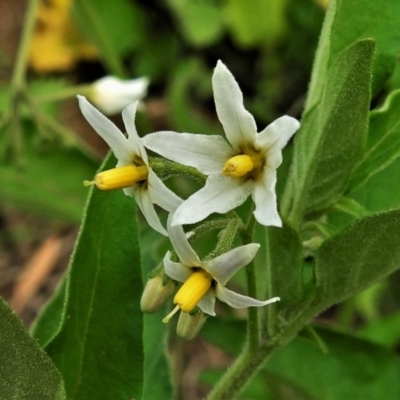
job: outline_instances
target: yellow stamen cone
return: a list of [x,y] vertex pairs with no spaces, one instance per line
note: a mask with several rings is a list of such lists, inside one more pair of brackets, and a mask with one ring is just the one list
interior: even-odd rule
[[193,309],[206,293],[211,286],[212,281],[212,277],[205,270],[200,270],[193,273],[185,282],[176,294],[174,298],[174,304],[176,304],[185,312],[189,312]]
[[148,174],[148,170],[145,165],[141,166],[128,165],[128,166],[119,167],[109,170],[97,174],[94,181],[85,181],[83,185],[88,186],[94,184],[100,189],[106,191],[120,189],[129,187],[133,186],[138,182],[147,179]]
[[241,177],[245,175],[249,172],[253,170],[254,166],[254,163],[251,157],[247,155],[239,155],[229,159],[225,164],[222,170],[223,174],[230,177],[237,178]]

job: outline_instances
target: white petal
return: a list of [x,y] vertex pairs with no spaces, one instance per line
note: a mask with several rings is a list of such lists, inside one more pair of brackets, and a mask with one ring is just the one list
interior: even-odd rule
[[276,170],[266,168],[262,179],[256,182],[252,196],[254,202],[256,207],[254,213],[256,220],[261,224],[265,226],[275,226],[280,227],[283,225],[277,209],[277,200],[275,191],[276,179]]
[[202,265],[200,260],[196,253],[190,245],[186,237],[186,235],[181,225],[171,226],[171,223],[174,215],[175,214],[171,213],[168,218],[167,225],[168,232],[170,240],[181,262],[189,267]]
[[158,176],[149,168],[147,183],[150,196],[152,202],[158,205],[169,212],[175,211],[178,207],[183,201],[183,200],[179,197],[167,187],[164,184]]
[[150,198],[149,192],[145,189],[138,187],[133,187],[133,194],[137,203],[143,214],[145,218],[149,224],[153,229],[166,236],[168,236],[168,233],[162,225],[158,217],[153,204]]
[[216,298],[213,290],[209,289],[197,305],[203,312],[209,315],[214,316],[216,315],[214,310],[215,308],[215,300]]
[[251,244],[246,245],[235,248],[209,261],[203,265],[204,269],[211,274],[214,279],[221,285],[225,285],[228,281],[238,270],[252,261],[261,245],[252,242]]
[[192,271],[187,267],[180,263],[174,262],[170,260],[171,255],[172,254],[168,251],[164,257],[163,261],[164,265],[164,268],[167,275],[174,280],[182,283],[186,281],[192,273]]
[[214,96],[218,117],[223,126],[228,140],[237,151],[242,143],[249,143],[254,144],[256,139],[257,129],[255,121],[252,115],[244,108],[243,101],[243,95],[234,77],[222,62],[218,60],[212,79]]
[[175,213],[173,224],[191,224],[202,220],[213,213],[225,213],[242,204],[253,190],[254,182],[250,180],[241,180],[224,176],[221,174],[209,175],[204,187],[184,201]]
[[226,303],[230,306],[234,308],[260,307],[277,301],[281,301],[279,297],[275,297],[265,301],[260,301],[248,296],[241,295],[230,290],[218,284],[216,290],[216,295],[218,299]]
[[140,156],[140,157],[147,166],[148,164],[148,160],[146,151],[141,141],[136,129],[135,123],[135,119],[138,102],[138,100],[124,108],[122,112],[122,116],[128,135],[128,140],[130,144],[135,150],[135,154]]
[[107,118],[88,102],[85,97],[78,95],[79,106],[84,116],[93,128],[109,146],[118,160],[125,165],[130,164],[131,162],[131,157],[132,153],[135,153],[135,149],[131,145],[121,131]]
[[287,116],[282,116],[274,121],[269,125],[262,131],[257,135],[257,146],[264,149],[268,149],[275,145],[281,150],[287,143],[293,135],[300,127],[300,123],[294,118]]
[[184,165],[191,166],[197,169],[201,172],[207,175],[213,173],[217,173],[221,171],[226,161],[233,155],[231,147],[222,136],[184,133],[180,133],[169,131],[163,131],[150,134],[145,136],[142,141],[147,148],[163,156],[168,159]]

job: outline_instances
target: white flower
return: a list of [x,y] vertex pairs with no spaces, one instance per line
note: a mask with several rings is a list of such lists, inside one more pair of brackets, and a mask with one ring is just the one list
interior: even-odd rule
[[226,303],[233,308],[260,307],[281,300],[278,296],[265,301],[260,301],[248,296],[241,295],[230,290],[225,287],[229,279],[241,268],[253,260],[260,246],[259,244],[253,243],[235,248],[208,261],[202,261],[190,245],[181,226],[170,226],[173,216],[170,215],[167,225],[170,240],[180,261],[176,262],[171,261],[171,255],[169,251],[164,258],[164,266],[166,274],[173,279],[183,283],[174,298],[175,309],[162,321],[166,322],[180,309],[185,312],[189,312],[197,305],[204,313],[215,316],[214,307],[216,298]]
[[133,196],[150,226],[166,236],[167,232],[161,224],[154,208],[154,203],[170,212],[174,211],[183,201],[166,187],[149,166],[147,154],[136,131],[135,122],[135,115],[138,102],[129,105],[123,110],[122,115],[128,135],[127,137],[107,118],[95,108],[82,96],[78,96],[80,108],[84,116],[93,128],[108,144],[118,160],[116,168],[97,174],[94,181],[85,181],[86,186],[94,184],[100,189],[105,190],[123,189],[126,195]]
[[149,82],[147,78],[141,78],[130,80],[124,80],[111,76],[107,76],[98,80],[92,84],[91,91],[89,98],[101,111],[107,115],[113,115],[122,111],[124,107],[133,102],[141,99],[146,95]]
[[173,225],[189,224],[201,221],[213,212],[224,213],[240,205],[251,195],[255,203],[254,216],[259,223],[265,225],[281,226],[282,222],[278,213],[275,189],[276,181],[276,170],[282,162],[282,149],[299,127],[299,121],[289,116],[280,117],[258,133],[253,116],[244,108],[242,93],[235,79],[224,64],[219,60],[213,75],[212,82],[217,114],[224,128],[228,143],[220,136],[179,133],[169,131],[150,134],[143,138],[144,146],[175,162],[194,167],[208,176],[205,186],[182,203],[175,213]]

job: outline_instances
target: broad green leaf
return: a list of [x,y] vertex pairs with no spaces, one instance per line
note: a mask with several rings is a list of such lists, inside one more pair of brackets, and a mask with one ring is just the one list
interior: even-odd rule
[[400,192],[399,188],[400,172],[400,158],[398,158],[384,169],[371,177],[364,185],[349,193],[348,196],[350,196],[369,210],[374,212],[379,211],[387,210],[400,207]]
[[181,29],[184,37],[191,45],[198,47],[202,47],[213,44],[218,41],[224,32],[220,7],[213,0],[204,0],[200,2],[189,0],[168,0],[167,3],[176,18]]
[[354,294],[368,287],[379,280],[400,268],[400,238],[398,231],[400,220],[400,210],[394,210],[375,214],[357,220],[347,228],[322,244],[316,255],[316,263],[315,267],[317,296],[314,300],[310,310],[314,315]]
[[[0,194],[1,202],[12,204],[22,209],[47,217],[78,223],[81,218],[87,190],[82,184],[84,180],[92,177],[96,169],[95,164],[76,149],[69,149],[57,147],[44,151],[38,150],[33,137],[33,128],[31,124],[27,123],[23,125],[25,129],[24,135],[24,167],[18,168],[14,165],[0,163],[0,171],[1,181]],[[4,133],[0,138],[4,140]]]
[[397,400],[400,396],[400,382],[398,378],[400,371],[400,361],[386,349],[375,344],[341,333],[319,328],[316,332],[324,342],[328,349],[327,353],[322,352],[320,348],[308,340],[297,338],[288,345],[276,351],[263,369],[277,377],[303,390],[307,394],[306,399],[325,400],[359,399],[378,400],[384,399]]
[[[374,48],[374,42],[370,40],[363,40],[354,44],[342,53],[329,71],[322,100],[318,105],[306,113],[300,131],[296,133],[295,140],[294,157],[292,165],[289,187],[297,189],[292,191],[293,201],[289,217],[290,223],[297,224],[303,213],[317,210],[327,206],[339,199],[346,189],[351,172],[362,156],[367,131],[370,96],[371,71]],[[288,209],[284,208],[285,214]],[[287,202],[284,207],[288,206]]]
[[329,6],[320,39],[307,100],[306,110],[317,104],[322,95],[327,72],[341,52],[348,46],[361,39],[370,38],[376,40],[377,44],[376,56],[373,75],[373,93],[383,86],[393,70],[400,43],[400,32],[398,28],[398,15],[400,15],[400,3],[396,0],[331,0]]
[[31,334],[42,347],[45,347],[58,332],[61,327],[63,314],[63,310],[66,298],[66,277],[64,277],[63,282],[52,297],[44,307],[31,328]]
[[351,190],[363,185],[369,178],[384,169],[400,156],[400,117],[399,113],[400,103],[400,90],[396,90],[389,95],[385,103],[381,109],[371,112],[368,139],[366,152],[362,160],[353,173],[351,179],[349,186]]
[[244,2],[241,0],[229,0],[225,3],[223,11],[226,23],[231,32],[234,39],[238,44],[244,47],[273,44],[281,35],[285,28],[285,15],[287,0],[272,0],[268,1],[260,0],[254,0],[250,2]]
[[0,334],[0,398],[6,400],[61,400],[66,399],[62,377],[52,362],[35,340],[31,338],[19,319],[11,310],[5,302],[0,297],[0,321],[1,325]]
[[[144,373],[143,388],[142,399],[168,399],[173,398],[173,392],[171,376],[169,365],[167,358],[165,345],[166,325],[162,323],[162,319],[168,313],[167,306],[169,310],[173,302],[171,297],[171,302],[166,304],[166,306],[157,313],[152,315],[144,315],[143,320]],[[146,284],[149,272],[158,265],[164,254],[160,254],[159,247],[165,242],[164,238],[160,239],[160,235],[150,229],[146,229],[141,235],[142,267],[142,277],[144,285]]]
[[281,297],[280,301],[263,309],[267,316],[268,320],[269,331],[274,333],[277,321],[276,314],[280,322],[289,320],[293,318],[299,308],[303,306],[304,295],[303,270],[303,246],[299,236],[296,231],[286,224],[281,228],[270,227],[266,229],[267,256],[264,267],[267,269],[266,278],[268,284],[268,288],[264,298],[270,298],[276,296]]
[[[46,350],[60,371],[64,378],[67,395],[69,400],[106,399],[128,399],[141,397],[143,379],[142,316],[139,304],[142,288],[138,235],[134,200],[119,191],[105,192],[92,188],[83,223],[72,259],[67,284],[67,297],[60,330],[50,343],[46,346]],[[115,165],[115,159],[111,155],[104,165],[104,170]]]

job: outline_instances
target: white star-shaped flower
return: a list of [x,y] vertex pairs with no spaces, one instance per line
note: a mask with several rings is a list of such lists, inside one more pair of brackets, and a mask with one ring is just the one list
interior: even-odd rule
[[167,225],[169,237],[180,262],[171,262],[171,253],[167,252],[164,258],[164,266],[166,274],[173,279],[183,283],[174,298],[175,309],[162,321],[166,322],[180,309],[184,312],[189,312],[197,305],[204,313],[215,316],[214,306],[216,298],[235,308],[259,307],[281,300],[278,296],[265,301],[260,301],[248,296],[241,295],[230,290],[225,287],[230,278],[241,268],[253,260],[260,246],[259,244],[253,243],[235,248],[208,261],[202,261],[190,245],[181,225],[171,226],[172,215],[170,215]]
[[194,223],[202,220],[212,213],[225,213],[242,204],[250,194],[255,202],[254,216],[261,225],[281,226],[282,222],[278,213],[275,189],[276,181],[276,170],[282,162],[282,149],[300,126],[297,120],[288,116],[279,117],[258,134],[254,118],[244,107],[242,93],[234,77],[220,60],[215,69],[212,80],[214,96],[218,117],[223,126],[228,142],[220,136],[170,132],[157,132],[143,137],[143,143],[147,148],[173,161],[196,168],[201,172],[208,176],[205,186],[182,203],[175,213],[173,225],[178,225]]
[[118,160],[116,168],[97,174],[94,181],[85,181],[86,185],[95,184],[100,190],[109,190],[122,189],[126,195],[133,196],[150,226],[161,234],[168,235],[161,223],[154,208],[155,203],[169,212],[174,211],[183,201],[166,187],[149,166],[147,154],[136,131],[135,122],[136,109],[138,102],[133,103],[125,108],[122,113],[123,120],[128,134],[127,137],[106,117],[95,108],[82,96],[78,96],[79,104],[81,110],[86,119],[97,133],[102,137],[109,146]]
[[140,100],[146,95],[149,82],[149,80],[145,77],[129,80],[122,80],[113,76],[105,76],[92,84],[90,94],[88,94],[89,99],[104,113],[107,115],[113,115],[122,111],[124,107],[135,101]]

